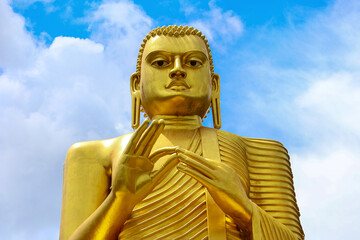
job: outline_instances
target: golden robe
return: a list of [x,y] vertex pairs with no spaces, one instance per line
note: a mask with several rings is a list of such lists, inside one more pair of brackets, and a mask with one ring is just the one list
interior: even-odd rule
[[[219,130],[206,128],[208,131],[214,131],[218,141],[220,160],[232,167],[238,175],[249,197],[253,203],[252,231],[250,235],[235,225],[230,215],[224,218],[225,223],[226,239],[250,239],[257,240],[304,239],[304,234],[299,219],[300,213],[296,202],[293,184],[291,168],[288,153],[281,143],[273,140],[249,138],[241,137],[231,133]],[[135,206],[130,217],[125,223],[118,239],[209,239],[208,229],[207,206],[206,189],[194,179],[174,168],[160,184],[141,202]],[[201,133],[205,128],[201,127],[194,136],[188,149],[200,155],[203,155],[203,146],[201,138]]]

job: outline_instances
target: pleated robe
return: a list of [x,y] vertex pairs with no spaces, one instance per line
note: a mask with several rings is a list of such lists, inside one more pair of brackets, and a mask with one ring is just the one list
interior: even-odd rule
[[[237,226],[230,216],[223,217],[225,222],[225,239],[251,239],[255,240],[304,239],[304,234],[299,219],[300,214],[296,202],[288,153],[281,143],[271,140],[240,137],[234,134],[219,130],[206,128],[207,131],[216,131],[217,139],[221,161],[232,167],[238,175],[244,188],[253,204],[252,233],[248,234]],[[209,235],[209,226],[206,191],[205,187],[191,177],[174,168],[169,172],[164,180],[141,202],[135,206],[129,218],[125,223],[118,239],[215,239]],[[198,154],[203,155],[201,128],[194,136],[188,149]]]

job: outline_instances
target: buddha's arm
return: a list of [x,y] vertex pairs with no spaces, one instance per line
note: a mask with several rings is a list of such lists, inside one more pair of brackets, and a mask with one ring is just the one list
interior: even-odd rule
[[123,225],[127,219],[132,210],[132,204],[129,204],[127,197],[125,195],[119,196],[112,191],[98,208],[94,212],[79,226],[69,239],[74,240],[81,240],[79,239],[88,240],[92,239],[101,240],[106,239],[113,240],[117,239],[118,236]]
[[91,142],[87,142],[74,144],[68,151],[64,167],[64,176],[61,220],[60,235],[60,239],[63,240],[68,239],[70,236],[78,227],[82,223],[103,203],[109,192],[110,183],[109,166],[110,166],[109,157],[110,153],[108,148],[104,146],[103,142],[99,141],[93,141]]
[[64,172],[64,180],[63,201],[61,227],[60,239],[116,239],[123,224],[132,210],[128,200],[122,196],[116,196],[113,191],[110,191],[110,154],[113,152],[115,147],[119,147],[119,142],[116,146],[108,145],[110,140],[105,145],[101,142],[92,142],[77,144],[70,148],[67,155]]
[[296,202],[289,156],[286,149],[278,142],[272,140],[248,138],[240,138],[246,149],[246,155],[250,179],[250,190],[249,197],[253,203],[252,226],[252,235],[254,240],[261,239],[304,239],[304,236],[299,219],[300,213]]

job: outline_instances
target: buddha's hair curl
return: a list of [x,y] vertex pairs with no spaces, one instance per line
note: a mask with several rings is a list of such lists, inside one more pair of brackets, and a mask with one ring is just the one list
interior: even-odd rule
[[212,56],[210,48],[208,41],[202,33],[202,32],[197,29],[193,27],[184,26],[180,25],[181,26],[174,25],[170,25],[168,26],[164,26],[156,28],[150,31],[143,40],[143,41],[139,50],[137,61],[136,72],[140,74],[141,68],[141,62],[145,46],[148,40],[153,37],[158,36],[165,35],[163,36],[178,37],[182,37],[186,35],[192,35],[200,37],[204,42],[206,46],[208,52],[210,69],[212,75],[214,72],[214,68]]

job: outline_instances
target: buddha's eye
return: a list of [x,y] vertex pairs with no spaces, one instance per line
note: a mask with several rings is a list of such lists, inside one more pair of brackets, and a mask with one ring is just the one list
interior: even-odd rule
[[202,66],[202,62],[198,60],[190,60],[186,62],[186,65],[190,67],[198,67]]
[[168,65],[169,63],[167,61],[163,60],[157,60],[153,62],[152,63],[151,65],[155,67],[164,67]]

